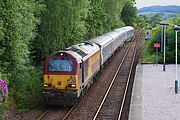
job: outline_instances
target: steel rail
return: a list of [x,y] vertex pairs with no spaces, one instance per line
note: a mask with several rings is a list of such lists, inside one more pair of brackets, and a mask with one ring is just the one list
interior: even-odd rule
[[136,43],[135,50],[133,55],[133,59],[131,63],[130,71],[128,77],[127,83],[126,84],[125,91],[123,96],[123,100],[121,104],[121,106],[118,117],[118,120],[120,120],[123,110],[123,109],[125,102],[126,97],[128,90],[128,88],[130,80],[133,67],[136,55],[139,41],[140,40],[139,37],[137,41],[136,39]]
[[[68,111],[63,118],[63,120],[69,119],[68,118],[71,113],[75,108],[76,103],[74,106],[69,109],[71,110],[68,110]],[[48,107],[45,111],[46,112],[43,112],[39,118],[36,120],[43,120],[47,115],[50,110]]]
[[68,118],[76,107],[77,103],[66,113],[66,114],[63,118],[63,120],[67,120]]
[[48,107],[45,111],[37,120],[43,120],[47,114],[49,110],[49,109]]
[[119,65],[117,70],[115,74],[109,87],[108,90],[107,90],[105,95],[96,113],[93,119],[94,120],[96,120],[97,117],[106,99],[109,93],[109,91],[110,91],[115,80],[120,69],[121,68],[124,61],[133,43],[134,39],[131,41],[131,43],[128,48],[120,64]]
[[[111,88],[115,80],[115,78],[116,78],[119,71],[122,66],[123,63],[132,45],[135,38],[133,38],[130,45],[129,45],[127,50],[120,64],[119,65],[119,66],[116,72],[110,85],[101,103],[101,104],[98,109],[95,116],[94,116],[93,120],[95,120],[97,116],[105,101],[107,97],[107,95],[108,95]],[[63,118],[63,120],[67,120],[68,118],[74,110],[76,108],[77,102],[66,114]],[[45,111],[37,120],[43,120],[46,116],[49,110],[49,109],[48,107]],[[122,106],[121,110],[123,108]],[[119,118],[117,119],[119,120]],[[129,77],[128,78],[129,80]]]

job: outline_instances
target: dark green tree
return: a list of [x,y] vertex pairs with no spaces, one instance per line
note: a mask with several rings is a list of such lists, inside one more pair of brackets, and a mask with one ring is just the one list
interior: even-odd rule
[[134,21],[135,21],[137,9],[135,6],[133,1],[129,0],[126,1],[128,2],[126,2],[121,14],[123,22],[127,25],[129,26],[133,26]]
[[[174,27],[170,26],[167,27],[166,44],[166,63],[172,64],[175,63],[175,34]],[[151,39],[148,43],[147,41],[148,45],[145,47],[143,55],[144,53],[144,57],[145,55],[144,59],[147,59],[148,57],[152,59],[151,55],[152,57],[153,53],[155,57],[155,49],[153,48],[153,44],[159,42],[160,44],[161,34],[161,27],[160,25],[156,25],[156,26],[151,33]],[[174,24],[178,25],[180,22],[180,17],[176,16],[178,17],[172,19],[168,21],[165,21],[170,24]],[[179,37],[180,39],[180,35],[178,32],[178,43],[177,41],[178,47],[178,55],[179,57],[180,55],[180,41]],[[159,63],[163,63],[163,52],[160,52],[159,55]],[[178,64],[179,62],[180,64],[180,60],[178,56]],[[152,62],[155,62],[155,58],[153,58],[154,61]],[[146,60],[145,62],[147,62]]]
[[[20,110],[23,110],[31,106],[30,104],[33,103],[33,100],[36,100],[37,94],[37,93],[34,93],[34,89],[37,92],[36,89],[32,88],[32,84],[37,83],[37,85],[40,85],[40,81],[35,81],[35,78],[32,77],[34,73],[32,72],[36,69],[31,65],[30,52],[29,50],[30,42],[35,36],[36,25],[39,23],[39,19],[35,17],[38,12],[40,8],[39,4],[35,2],[36,0],[25,1],[23,0],[18,0],[14,1],[10,0],[1,0],[1,12],[0,17],[2,18],[0,21],[0,46],[1,44],[0,53],[0,74],[1,72],[3,78],[9,81],[10,95],[14,100]],[[36,94],[33,99],[30,100],[29,98],[32,94]]]
[[105,10],[107,14],[108,18],[107,16],[107,24],[106,22],[105,27],[106,31],[111,31],[112,29],[116,29],[115,28],[124,26],[124,23],[122,22],[121,15],[122,10],[125,4],[126,0],[103,0],[105,8]]
[[103,34],[105,30],[104,25],[105,23],[106,25],[107,19],[107,14],[105,12],[104,3],[103,5],[102,1],[98,0],[91,0],[90,3],[90,8],[88,14],[88,16],[86,20],[87,24],[86,27],[88,31],[87,36],[87,38],[89,38],[97,36]]
[[33,55],[36,56],[35,61],[38,64],[49,54],[61,49],[69,46],[75,43],[84,39],[87,31],[85,25],[85,20],[87,17],[88,10],[89,8],[89,4],[88,0],[58,0],[54,1],[50,0],[45,0],[46,10],[42,13],[41,18],[42,16],[42,22],[40,26],[39,27],[39,34],[33,44],[35,46]]
[[[167,60],[167,62],[170,63],[175,63],[175,34],[174,27],[170,26],[168,26],[167,33],[167,57],[168,55]],[[179,60],[180,56],[179,58],[180,54],[180,34],[178,31],[177,35],[178,39],[177,40],[177,44],[178,48],[177,52],[178,56],[177,54],[178,58],[178,63],[180,63],[180,58]],[[168,21],[168,23],[178,25],[180,25],[179,22],[180,24],[180,16],[176,16],[178,17],[172,19]]]

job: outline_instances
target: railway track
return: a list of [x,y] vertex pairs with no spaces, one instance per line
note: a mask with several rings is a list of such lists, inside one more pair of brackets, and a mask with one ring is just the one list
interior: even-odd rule
[[[84,98],[80,102],[77,107],[72,113],[69,117],[68,120],[82,120],[87,119],[85,120],[100,119],[115,119],[119,117],[118,114],[121,113],[119,120],[120,119],[128,119],[129,106],[130,102],[128,103],[126,102],[130,101],[131,94],[131,90],[127,91],[127,87],[128,88],[132,89],[133,81],[133,76],[130,76],[129,73],[135,73],[135,69],[136,65],[138,61],[139,54],[135,57],[135,53],[133,48],[136,48],[137,51],[137,46],[135,45],[140,45],[139,41],[140,41],[141,36],[140,35],[140,31],[136,31],[136,32],[135,36],[139,36],[138,37],[134,37],[135,41],[133,42],[131,46],[130,47],[130,43],[128,43],[120,50],[116,54],[110,61],[107,67],[103,70],[102,71],[102,75],[99,75],[98,81],[95,82],[95,83]],[[95,118],[96,113],[100,107],[101,105],[102,100],[104,99],[105,91],[107,91],[108,87],[111,83],[110,83],[112,79],[119,79],[119,82],[114,83],[119,85],[115,86],[117,87],[111,87],[114,88],[118,89],[111,93],[114,93],[108,96],[112,96],[112,97],[107,97],[109,101],[104,103],[106,103],[104,109],[106,106],[105,112],[102,112],[101,109]],[[118,68],[119,61],[123,61],[122,60],[126,61],[122,67],[121,65],[121,70],[118,74],[116,72]],[[119,103],[120,104],[112,106],[113,100],[113,95],[114,97],[115,95],[114,99],[119,102]],[[126,58],[121,57],[125,54],[125,52],[128,47],[129,45],[129,52],[127,52]],[[126,94],[128,95],[124,95],[124,91],[123,93],[121,92],[121,97],[119,96],[118,98],[119,91],[123,91],[125,90],[126,88]],[[124,83],[127,83],[127,79],[129,79],[130,85],[131,86],[125,86]],[[122,101],[121,98],[124,101],[122,107],[117,108],[116,106],[120,106]],[[133,64],[132,60],[129,59],[133,58],[133,57],[137,59],[134,61],[136,64]],[[112,108],[118,109],[113,111],[118,111],[118,113],[113,112]],[[117,78],[114,78],[113,74],[117,74]],[[131,68],[131,72],[130,71],[126,68]],[[116,116],[117,117],[112,118],[110,117],[112,116]],[[122,98],[123,95],[128,97],[127,98],[123,97]],[[102,109],[103,107],[105,105],[102,105]],[[138,53],[139,53],[139,49],[138,48]]]
[[[119,65],[118,69],[117,67],[117,63],[114,62],[115,65],[110,67],[112,73],[115,73],[115,75],[110,75],[104,78],[108,79],[108,83],[105,80],[104,85],[100,80],[96,81],[95,85],[91,86],[96,88],[90,89],[86,95],[75,105],[73,107],[66,109],[67,108],[57,109],[48,108],[37,120],[73,120],[85,120],[83,119],[90,120],[101,120],[105,119],[112,120],[110,119],[117,120],[121,120],[121,118],[128,89],[128,84],[130,81],[135,55],[137,48],[136,44],[137,45],[139,40],[134,40],[136,41],[132,41],[128,48],[124,57],[114,58],[115,57],[111,58],[116,60],[115,61],[119,59],[122,61]],[[109,66],[102,70],[102,71],[99,76],[101,76],[97,79],[103,79],[100,77],[106,74],[106,70]],[[92,93],[90,93],[94,91],[101,91],[96,95]],[[109,89],[105,84],[110,84],[110,85]],[[112,79],[112,82],[110,83],[110,79]],[[107,93],[103,92],[107,90]],[[137,36],[138,32],[136,32]],[[124,53],[120,53],[121,55]],[[103,88],[99,88],[103,86]],[[116,70],[113,69],[116,68]],[[126,48],[121,48],[124,49]],[[101,83],[102,85],[99,84]],[[101,100],[101,105],[100,103]]]
[[58,106],[52,106],[50,107],[49,107],[45,110],[43,114],[42,114],[36,119],[39,120],[62,120],[67,113],[70,112],[73,108],[74,107],[69,108],[65,108]]
[[94,120],[105,120],[103,119],[112,120],[121,120],[121,118],[126,97],[130,80],[133,67],[136,55],[138,40],[134,41],[132,41],[132,43],[129,47],[123,58],[123,59],[119,65],[119,66],[106,93],[93,119]]

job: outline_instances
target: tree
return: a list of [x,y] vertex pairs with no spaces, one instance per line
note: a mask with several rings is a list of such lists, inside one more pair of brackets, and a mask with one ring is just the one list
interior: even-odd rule
[[[166,43],[166,56],[169,56],[167,57],[166,58],[166,63],[175,63],[175,32],[173,27],[172,26],[168,26],[167,28]],[[151,41],[147,42],[149,43],[148,46],[146,46],[144,53],[144,55],[151,56],[154,54],[155,56],[155,50],[153,48],[153,43],[160,42],[161,36],[161,26],[160,25],[156,26],[153,30],[153,31],[151,35]],[[176,16],[178,17],[172,19],[168,21],[165,22],[172,24],[177,24],[177,26],[180,22],[180,17]],[[159,53],[160,58],[159,61],[160,62],[162,63],[163,61],[163,52],[161,53]],[[178,56],[180,56],[180,48],[178,47]],[[178,46],[180,45],[180,39],[178,39]],[[178,34],[178,38],[180,38],[180,34]],[[178,63],[180,63],[180,61],[178,58]],[[155,63],[155,58],[154,61]]]
[[[36,26],[39,22],[39,19],[35,17],[36,14],[40,7],[38,3],[35,3],[35,0],[28,1],[20,0],[13,1],[11,0],[1,0],[1,8],[2,12],[1,17],[2,17],[0,25],[0,38],[1,44],[0,61],[0,74],[1,72],[3,78],[9,81],[10,93],[17,104],[17,107],[21,109],[21,110],[25,108],[29,107],[30,101],[28,98],[30,94],[29,92],[33,89],[30,87],[33,82],[38,82],[32,80],[35,78],[31,78],[32,74],[31,70],[32,71],[34,71],[34,67],[31,64],[30,53],[29,48],[31,40],[34,39],[35,35]],[[31,102],[33,102],[32,99]]]
[[86,27],[88,31],[87,36],[87,38],[90,38],[103,34],[105,30],[104,25],[107,21],[107,14],[105,12],[104,4],[99,0],[91,0],[90,3],[90,8],[88,14],[88,16],[86,20],[87,24]]
[[124,24],[121,19],[121,13],[124,6],[126,0],[103,0],[105,8],[105,10],[107,14],[107,22],[104,26],[106,30],[106,31],[110,31],[116,28],[124,26]]
[[136,16],[136,12],[137,10],[135,6],[133,1],[129,0],[126,1],[128,2],[126,2],[121,14],[123,22],[127,25],[129,26],[133,26],[133,24],[135,20]]
[[86,19],[89,7],[89,3],[88,0],[60,0],[53,1],[51,0],[45,0],[46,10],[42,13],[41,18],[42,16],[42,22],[40,26],[39,27],[39,34],[33,44],[35,46],[33,50],[34,50],[33,56],[36,56],[35,61],[38,65],[42,60],[50,54],[58,50],[68,47],[73,44],[84,39],[87,31],[85,25],[86,24],[85,19]]

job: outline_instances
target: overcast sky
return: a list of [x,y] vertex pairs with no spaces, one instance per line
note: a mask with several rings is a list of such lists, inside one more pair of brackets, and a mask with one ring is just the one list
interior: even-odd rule
[[148,6],[161,5],[161,6],[172,5],[176,5],[180,6],[180,0],[136,0],[136,4],[137,8],[140,8]]

